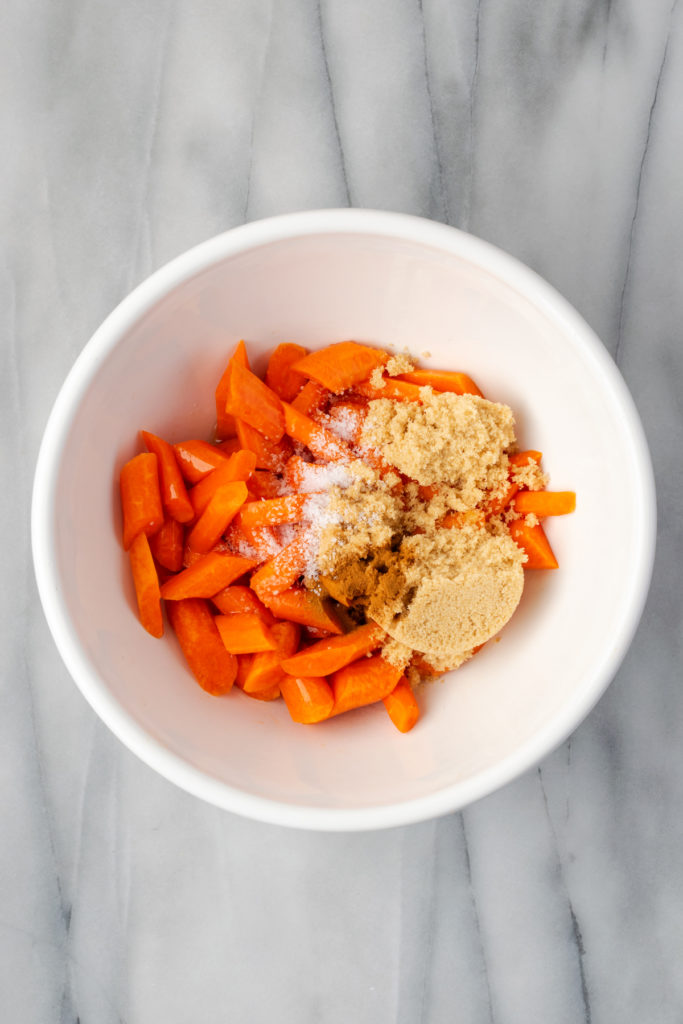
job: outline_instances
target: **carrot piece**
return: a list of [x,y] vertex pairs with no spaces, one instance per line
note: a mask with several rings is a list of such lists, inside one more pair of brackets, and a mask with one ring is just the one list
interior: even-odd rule
[[322,640],[301,651],[283,663],[283,669],[290,675],[315,676],[326,676],[365,656],[382,644],[385,636],[384,631],[374,623],[370,622],[345,635]]
[[334,611],[334,607],[329,599],[323,599],[312,592],[298,587],[294,587],[268,597],[264,600],[270,610],[277,618],[297,622],[303,625],[325,630],[330,633],[339,635],[343,633],[343,629]]
[[333,635],[329,630],[323,629],[313,626],[302,626],[302,641],[304,642],[308,641],[315,642],[332,637]]
[[568,514],[575,511],[576,503],[576,496],[574,492],[527,491],[519,491],[514,499],[513,506],[517,512],[524,514],[532,513],[539,517]]
[[195,484],[201,480],[214,470],[227,462],[229,456],[223,452],[218,447],[201,440],[189,440],[173,445],[173,447],[179,463],[182,475],[188,483]]
[[239,689],[243,690],[245,681],[254,656],[250,654],[244,655],[236,655],[237,665],[237,671],[235,680],[235,684]]
[[242,480],[224,485],[218,488],[190,532],[188,539],[189,549],[203,553],[209,552],[227,528],[246,500],[248,494],[246,485]]
[[120,488],[123,518],[123,545],[125,550],[129,549],[136,536],[141,533],[149,536],[157,532],[163,524],[164,518],[160,491],[157,455],[150,453],[141,453],[130,460],[121,468],[120,481]]
[[313,352],[293,364],[293,369],[315,380],[334,393],[340,393],[366,379],[376,367],[384,365],[388,359],[388,354],[381,350],[362,345],[352,340],[334,344]]
[[254,692],[245,692],[245,696],[260,701],[269,702],[278,699],[281,695],[280,687],[277,683],[270,687],[270,688]]
[[528,465],[531,461],[540,464],[542,458],[542,453],[533,449],[520,452],[514,453],[508,456],[510,466],[517,467]]
[[322,409],[326,404],[330,396],[330,391],[314,380],[309,380],[291,403],[296,410],[304,415],[310,416],[314,413]]
[[470,526],[480,528],[484,526],[486,518],[483,511],[476,509],[461,511],[448,511],[438,524],[441,528],[453,528],[460,529],[466,526]]
[[225,535],[226,543],[232,551],[251,557],[255,560],[255,564],[259,565],[270,560],[281,551],[283,546],[279,541],[271,527],[249,528],[242,525],[236,516]]
[[307,495],[297,494],[249,502],[244,505],[240,513],[240,523],[249,528],[260,527],[266,525],[280,525],[298,522],[306,517],[306,508],[309,501]]
[[228,397],[229,383],[233,362],[238,362],[248,369],[249,365],[245,344],[242,339],[236,347],[216,388],[215,394],[216,414],[216,437],[222,439],[234,436],[236,432],[236,423],[234,417],[226,412],[226,405]]
[[293,721],[302,724],[313,724],[328,719],[334,704],[334,696],[331,688],[326,679],[321,677],[313,677],[293,676],[286,673],[280,681],[280,691]]
[[355,390],[365,398],[372,399],[386,398],[398,401],[406,401],[421,402],[420,386],[395,378],[383,377],[384,387],[378,387],[367,380],[356,385]]
[[510,534],[513,539],[527,554],[527,560],[523,568],[530,569],[558,569],[558,563],[541,525],[528,526],[523,519],[510,522]]
[[411,686],[406,677],[402,676],[392,691],[383,700],[384,705],[393,723],[400,732],[405,733],[411,730],[418,720],[420,711]]
[[403,670],[390,664],[379,655],[375,655],[369,658],[362,658],[333,673],[330,678],[335,700],[333,714],[337,714],[382,700],[393,690],[403,674]]
[[463,373],[451,371],[427,370],[415,370],[398,376],[399,380],[414,384],[420,387],[429,386],[438,391],[455,393],[459,395],[468,394],[483,397],[479,388],[469,376]]
[[263,604],[255,593],[250,587],[241,585],[230,585],[213,596],[212,601],[223,615],[228,615],[247,612],[258,615],[266,626],[272,626],[276,620],[274,616],[267,607]]
[[286,433],[295,440],[308,447],[315,457],[326,461],[342,459],[350,461],[352,457],[349,447],[328,429],[318,424],[309,417],[304,415],[286,403],[282,403],[284,410]]
[[270,357],[265,376],[265,383],[282,400],[291,402],[300,391],[306,382],[306,378],[291,367],[294,363],[306,356],[307,351],[303,346],[291,343],[282,343],[276,347]]
[[230,375],[226,411],[251,426],[272,442],[278,442],[284,434],[284,417],[280,400],[272,390],[252,372],[239,364],[234,363]]
[[498,497],[489,501],[486,508],[486,517],[489,518],[499,514],[505,510],[510,504],[519,490],[518,485],[512,481],[508,486],[505,492]]
[[240,449],[239,440],[236,435],[222,441],[215,442],[215,447],[225,454],[231,455]]
[[287,622],[275,623],[271,628],[271,632],[276,644],[276,650],[258,653],[254,655],[245,678],[243,688],[246,693],[252,694],[268,690],[275,686],[279,686],[284,674],[280,662],[292,656],[297,649],[300,637],[300,627],[293,623]]
[[258,498],[270,499],[283,495],[283,482],[272,472],[265,470],[255,470],[249,479],[248,484],[249,490],[253,497]]
[[160,487],[162,502],[168,514],[181,523],[185,523],[194,518],[194,511],[188,495],[184,480],[179,468],[174,449],[168,442],[147,431],[142,430],[140,435],[148,450],[157,456],[160,479]]
[[309,493],[318,490],[323,490],[329,473],[329,466],[305,461],[300,455],[292,455],[285,465],[284,474],[285,485],[293,491]]
[[291,454],[291,444],[288,438],[284,438],[276,444],[270,443],[256,430],[244,421],[238,420],[236,425],[241,449],[248,449],[256,455],[256,467],[278,473],[283,470],[287,460]]
[[237,670],[237,659],[227,651],[221,639],[213,617],[206,602],[197,597],[172,602],[166,607],[169,620],[190,668],[198,683],[206,692],[217,696],[229,692],[234,682]]
[[140,621],[146,631],[156,638],[162,637],[164,633],[161,606],[159,581],[148,539],[144,533],[139,533],[133,541],[129,550],[129,556],[138,608]]
[[269,630],[265,625],[259,615],[249,612],[226,615],[219,615],[214,618],[220,635],[227,650],[234,654],[246,654],[272,650],[276,649],[276,644]]
[[168,518],[157,533],[150,538],[150,547],[152,554],[158,563],[172,572],[179,572],[183,566],[184,531],[182,524],[173,518]]
[[327,415],[330,429],[342,440],[352,444],[357,444],[360,440],[367,409],[365,405],[361,405],[356,402],[340,402],[330,408]]
[[303,572],[309,559],[308,547],[304,536],[299,536],[255,572],[251,578],[250,584],[262,601],[268,605],[270,599],[288,589],[292,586]]
[[161,595],[167,602],[189,598],[210,598],[252,569],[256,563],[251,559],[213,552],[202,556],[182,572],[168,580],[161,588]]
[[204,510],[218,489],[226,484],[241,481],[249,481],[253,472],[256,460],[254,454],[250,451],[241,449],[229,456],[228,460],[202,479],[190,490],[189,495],[195,515],[200,515]]

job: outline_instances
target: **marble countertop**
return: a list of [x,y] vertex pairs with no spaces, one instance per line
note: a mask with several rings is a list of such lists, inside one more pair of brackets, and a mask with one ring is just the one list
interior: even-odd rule
[[[5,0],[0,17],[0,123],[4,140],[0,192],[0,435],[3,586],[0,590],[0,986],[3,1020],[25,1024],[192,1022],[559,1024],[664,1024],[683,1020],[683,696],[681,685],[683,281],[683,4],[670,0],[224,0],[93,3]],[[653,586],[636,640],[609,692],[567,743],[524,777],[461,813],[421,825],[372,834],[308,834],[257,824],[204,805],[155,775],[117,742],[86,705],[60,661],[39,606],[29,552],[29,502],[33,464],[50,406],[72,362],[96,326],[133,285],[180,251],[228,227],[285,210],[350,205],[412,212],[463,227],[520,257],[547,278],[582,312],[618,363],[636,399],[652,449],[658,484],[659,542]]]

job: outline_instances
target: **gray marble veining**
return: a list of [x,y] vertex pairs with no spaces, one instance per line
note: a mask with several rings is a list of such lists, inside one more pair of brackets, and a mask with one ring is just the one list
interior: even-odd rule
[[[196,1021],[523,1024],[674,1023],[683,1019],[683,711],[681,664],[683,293],[683,117],[683,6],[676,0],[220,0],[93,3],[5,0],[0,13],[0,433],[3,585],[0,589],[0,987],[3,1020],[22,1023]],[[203,805],[156,776],[118,744],[84,703],[60,662],[39,607],[30,564],[28,511],[32,472],[42,430],[60,383],[91,332],[133,285],[176,253],[230,226],[285,210],[350,204],[412,212],[464,227],[524,259],[563,292],[596,329],[622,369],[643,417],[657,471],[660,525],[655,578],[638,635],[611,689],[573,737],[536,770],[465,812],[418,826],[369,835],[308,835],[252,823]]]

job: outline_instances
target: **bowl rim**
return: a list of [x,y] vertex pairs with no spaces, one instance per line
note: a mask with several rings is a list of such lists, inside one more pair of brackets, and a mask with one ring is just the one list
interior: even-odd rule
[[[587,715],[611,682],[633,639],[647,596],[653,567],[656,535],[656,504],[653,468],[644,432],[634,401],[619,370],[599,338],[571,305],[552,286],[519,260],[485,241],[456,228],[407,214],[361,209],[323,209],[275,216],[230,229],[180,254],[144,280],[115,307],[85,345],[63,383],[46,424],[35,469],[31,511],[31,533],[34,570],[45,617],[62,660],[86,700],[118,739],[147,765],[184,790],[216,806],[270,824],[325,831],[367,831],[415,823],[459,810],[520,776],[563,742]],[[58,471],[71,424],[90,383],[122,335],[170,291],[221,260],[277,242],[302,237],[329,234],[379,236],[423,245],[465,259],[495,276],[522,295],[569,334],[622,412],[624,428],[630,440],[634,471],[639,482],[634,498],[637,544],[629,554],[632,568],[618,631],[580,687],[549,722],[509,756],[489,768],[428,795],[393,803],[351,808],[298,805],[247,793],[190,765],[144,729],[113,696],[81,646],[63,603],[55,553],[55,499]]]

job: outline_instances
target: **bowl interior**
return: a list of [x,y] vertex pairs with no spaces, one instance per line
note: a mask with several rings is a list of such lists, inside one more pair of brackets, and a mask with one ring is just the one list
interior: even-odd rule
[[[60,602],[88,671],[78,680],[86,695],[139,755],[161,766],[152,749],[188,766],[187,786],[231,808],[259,798],[302,810],[352,811],[398,805],[450,791],[516,759],[543,730],[567,731],[576,723],[575,710],[597,698],[596,680],[610,656],[611,641],[623,634],[626,603],[632,599],[628,552],[643,543],[644,513],[638,498],[641,475],[624,418],[623,398],[606,363],[576,335],[570,311],[552,308],[478,260],[411,241],[371,235],[323,234],[285,239],[222,259],[175,287],[133,324],[95,368],[87,393],[80,398],[56,467],[53,534]],[[136,431],[144,427],[173,440],[209,436],[214,422],[213,391],[234,343],[244,337],[258,371],[277,342],[294,341],[313,347],[348,338],[408,350],[426,365],[465,370],[477,380],[487,398],[509,403],[515,412],[520,445],[542,449],[553,489],[574,489],[579,497],[576,514],[547,523],[547,532],[562,567],[555,573],[529,573],[521,606],[502,634],[460,671],[422,690],[423,717],[410,735],[396,732],[380,705],[312,728],[293,725],[282,702],[261,704],[234,693],[220,700],[206,696],[191,679],[170,629],[162,642],[147,636],[137,622],[126,555],[121,552],[117,478],[121,465],[137,451]]]

